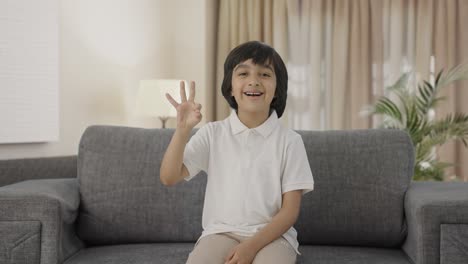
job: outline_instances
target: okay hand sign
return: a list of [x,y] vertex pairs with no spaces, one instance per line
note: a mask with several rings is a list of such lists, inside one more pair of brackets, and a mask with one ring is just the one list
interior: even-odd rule
[[188,100],[186,95],[185,88],[185,82],[181,80],[180,85],[180,92],[181,102],[177,103],[170,94],[166,93],[166,97],[168,100],[174,107],[177,111],[177,128],[190,129],[190,130],[194,127],[201,121],[202,117],[200,110],[202,106],[194,101],[195,97],[195,82],[193,81],[190,82],[190,92]]

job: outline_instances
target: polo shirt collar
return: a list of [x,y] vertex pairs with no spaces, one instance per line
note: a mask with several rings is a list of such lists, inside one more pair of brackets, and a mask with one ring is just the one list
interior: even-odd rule
[[[279,123],[279,118],[278,120],[277,114],[275,110],[273,110],[273,111],[267,120],[259,126],[252,129],[261,134],[264,138],[268,137],[268,136]],[[232,110],[229,119],[230,124],[232,133],[234,135],[238,134],[244,131],[250,129],[244,125],[240,120],[235,110]]]

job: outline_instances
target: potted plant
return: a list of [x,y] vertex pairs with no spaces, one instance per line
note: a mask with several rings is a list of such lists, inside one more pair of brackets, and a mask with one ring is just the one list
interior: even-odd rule
[[411,137],[415,150],[415,167],[413,180],[433,180],[440,181],[444,179],[444,169],[454,164],[439,161],[436,156],[434,147],[443,145],[451,140],[457,140],[463,142],[464,146],[467,147],[468,132],[468,115],[464,113],[452,113],[442,118],[435,119],[435,114],[436,108],[445,98],[438,95],[442,88],[455,81],[464,79],[468,79],[468,64],[457,66],[446,71],[442,70],[438,73],[433,84],[428,81],[411,85],[410,78],[414,73],[404,73],[395,84],[386,88],[386,96],[381,96],[374,105],[367,106],[364,112],[367,115],[380,115],[382,119],[381,127],[391,129],[398,129],[406,131]]

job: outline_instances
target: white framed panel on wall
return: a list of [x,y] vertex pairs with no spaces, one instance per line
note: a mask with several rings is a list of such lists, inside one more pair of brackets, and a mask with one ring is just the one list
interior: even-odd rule
[[59,6],[59,0],[0,0],[0,143],[22,143],[56,141],[59,139]]

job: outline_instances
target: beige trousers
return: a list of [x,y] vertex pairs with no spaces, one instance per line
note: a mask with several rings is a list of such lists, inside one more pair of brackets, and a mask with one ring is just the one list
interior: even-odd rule
[[[231,233],[221,233],[206,236],[199,240],[190,254],[186,263],[187,264],[225,264],[225,258],[233,247],[249,238],[245,236],[241,236]],[[258,252],[252,263],[253,264],[294,264],[296,261],[296,252],[286,239],[280,237],[263,248]]]

